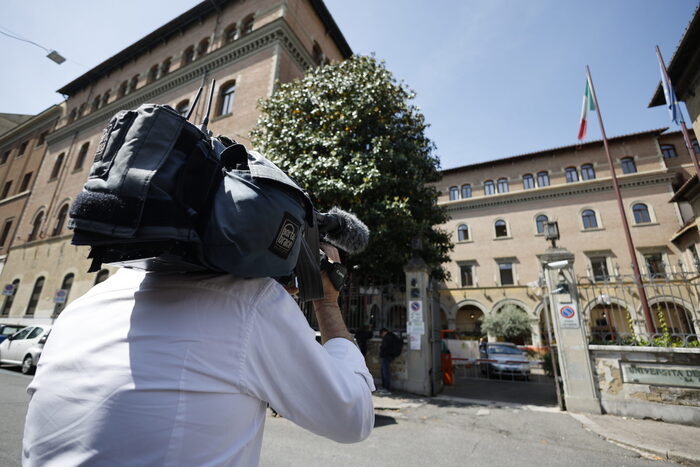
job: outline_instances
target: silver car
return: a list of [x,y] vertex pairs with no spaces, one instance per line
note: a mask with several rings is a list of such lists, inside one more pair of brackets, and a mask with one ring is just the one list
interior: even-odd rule
[[480,345],[480,359],[479,364],[482,374],[490,376],[498,376],[509,375],[514,377],[519,376],[529,380],[530,374],[530,363],[525,354],[512,343],[485,343]]
[[35,370],[43,349],[44,344],[51,330],[51,325],[37,325],[26,327],[5,339],[0,345],[0,363],[15,365],[19,365],[23,374],[32,374]]

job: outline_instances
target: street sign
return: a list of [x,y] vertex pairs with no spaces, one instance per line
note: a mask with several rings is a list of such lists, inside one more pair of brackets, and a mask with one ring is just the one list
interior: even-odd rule
[[578,312],[575,305],[572,303],[567,304],[560,304],[557,315],[560,328],[579,328],[579,321]]
[[57,303],[65,303],[67,298],[68,292],[66,289],[58,289],[55,294],[54,298],[54,302]]
[[15,285],[13,284],[5,284],[2,291],[2,295],[6,296],[10,296],[14,294],[15,289]]

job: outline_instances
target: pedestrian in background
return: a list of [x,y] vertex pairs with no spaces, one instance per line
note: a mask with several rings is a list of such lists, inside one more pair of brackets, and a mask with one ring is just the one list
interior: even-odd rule
[[381,371],[382,383],[382,388],[376,392],[379,395],[391,395],[391,378],[390,367],[391,361],[399,356],[402,350],[403,341],[394,333],[383,327],[380,331],[380,336],[382,340],[380,348]]

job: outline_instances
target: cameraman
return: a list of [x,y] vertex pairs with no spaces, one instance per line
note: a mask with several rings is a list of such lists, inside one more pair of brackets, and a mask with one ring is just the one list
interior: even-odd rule
[[[258,465],[267,403],[288,419],[317,434],[345,443],[360,442],[371,433],[374,422],[372,397],[373,380],[342,319],[337,303],[338,294],[324,272],[325,298],[314,303],[323,343],[320,347],[296,303],[279,283],[269,278],[244,280],[230,275],[150,273],[122,269],[66,308],[57,320],[43,352],[38,371],[28,390],[31,396],[24,433],[23,465],[186,465]],[[340,261],[336,248],[323,245],[330,261]]]

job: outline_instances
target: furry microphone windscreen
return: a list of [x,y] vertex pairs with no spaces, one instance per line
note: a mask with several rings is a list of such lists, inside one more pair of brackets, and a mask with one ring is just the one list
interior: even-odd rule
[[334,207],[325,215],[333,227],[324,232],[324,236],[323,240],[340,249],[350,253],[357,253],[363,250],[367,245],[370,233],[368,227],[352,213]]
[[115,195],[91,191],[83,191],[79,193],[71,207],[70,213],[70,217],[75,218],[86,218],[107,223],[118,221],[120,219],[115,219],[116,214],[124,209],[125,205],[124,201]]

